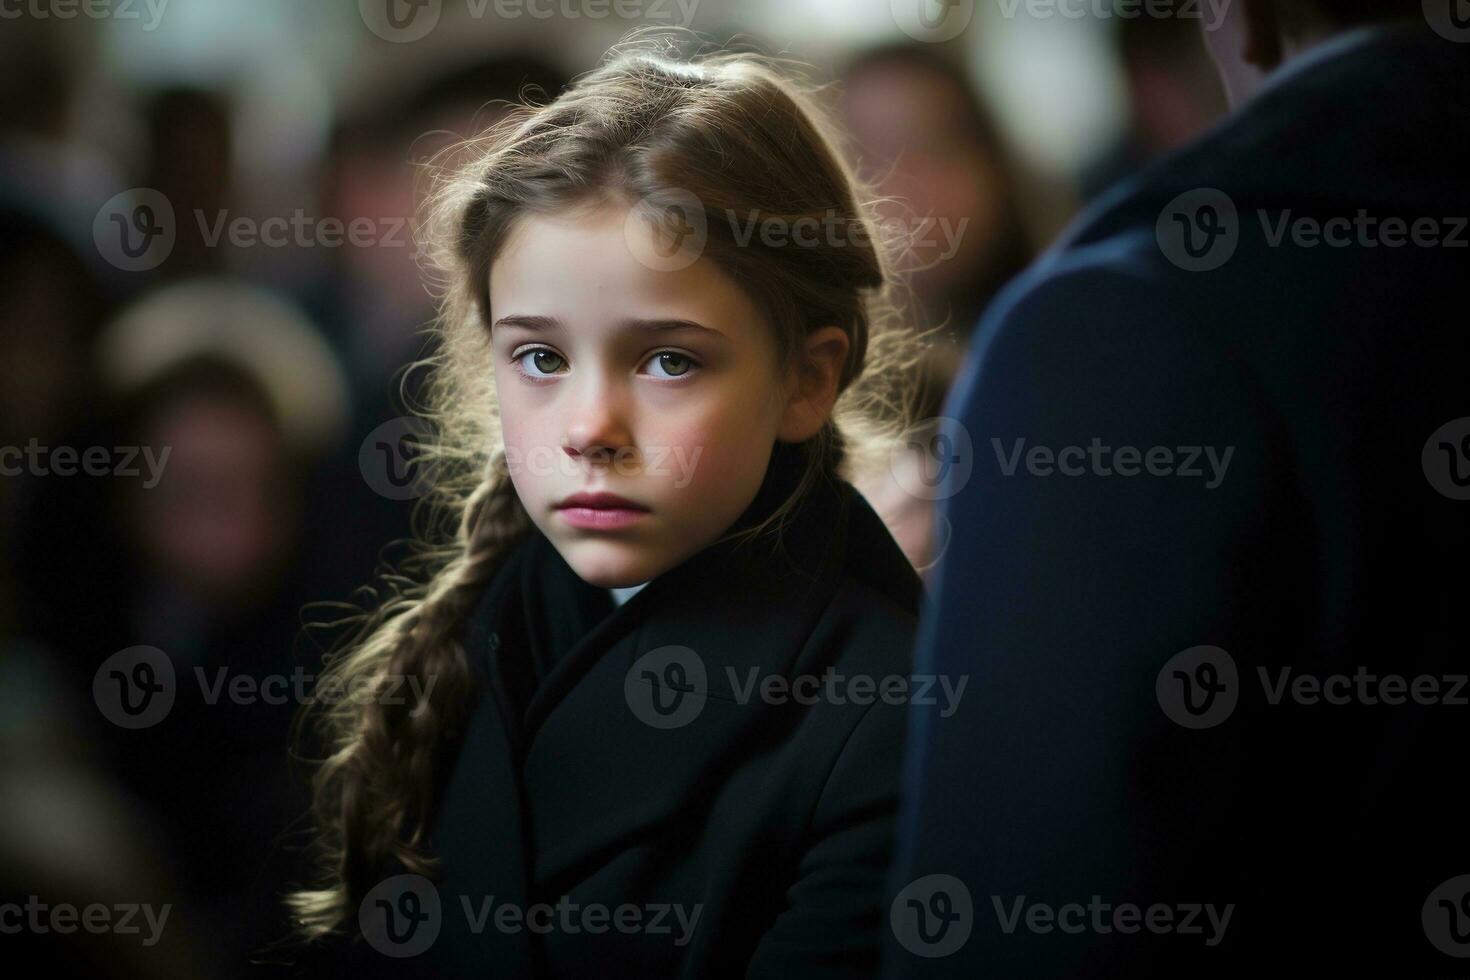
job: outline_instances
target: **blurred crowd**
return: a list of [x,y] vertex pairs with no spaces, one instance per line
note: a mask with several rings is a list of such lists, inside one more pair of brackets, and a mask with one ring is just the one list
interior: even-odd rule
[[[498,50],[452,64],[427,59],[407,86],[400,76],[357,105],[333,105],[328,138],[277,183],[310,190],[288,210],[341,222],[340,247],[285,246],[262,262],[230,222],[262,211],[242,190],[241,114],[231,90],[184,82],[119,87],[103,114],[136,152],[114,159],[88,129],[100,108],[79,112],[75,56],[50,44],[8,45],[0,80],[0,789],[0,901],[170,907],[158,941],[56,928],[5,936],[7,950],[30,944],[60,974],[70,966],[94,976],[233,977],[280,961],[287,927],[279,896],[299,875],[309,787],[287,760],[299,699],[282,679],[309,679],[320,667],[327,635],[303,624],[328,621],[388,564],[410,532],[414,496],[392,472],[368,472],[405,435],[433,305],[412,254],[414,163],[496,121],[498,103],[530,90],[552,96],[588,65],[541,51]],[[1038,195],[1065,195],[1068,211],[1205,128],[1224,107],[1191,22],[1122,21],[1116,47],[1131,111],[1129,128],[1068,187],[1040,186],[1018,160],[956,48],[897,40],[852,51],[836,67],[839,118],[848,126],[859,170],[891,207],[928,217],[961,234],[916,246],[904,260],[918,328],[943,327],[926,366],[921,416],[938,416],[981,311],[1057,230],[1034,221]],[[887,469],[862,484],[917,567],[928,568],[937,539],[929,507]],[[116,674],[173,671],[168,717],[144,725],[111,687]],[[174,215],[166,258],[154,263],[155,225],[165,204]],[[150,206],[108,204],[135,189],[148,189]],[[364,242],[349,233],[360,218],[374,229]]]

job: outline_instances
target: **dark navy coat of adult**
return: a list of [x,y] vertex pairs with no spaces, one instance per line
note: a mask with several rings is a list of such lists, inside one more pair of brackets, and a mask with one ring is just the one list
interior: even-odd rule
[[1470,49],[1422,27],[1352,35],[1301,56],[1211,134],[1110,193],[989,312],[948,410],[952,457],[973,446],[939,522],[952,533],[933,587],[937,616],[922,623],[916,671],[970,676],[967,699],[950,718],[915,706],[898,863],[886,977],[986,977],[1415,976],[1464,975],[1470,950],[1470,847],[1465,807],[1470,521]]

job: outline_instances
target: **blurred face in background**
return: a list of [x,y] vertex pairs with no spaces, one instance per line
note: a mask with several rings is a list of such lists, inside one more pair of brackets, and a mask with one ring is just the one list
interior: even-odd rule
[[[750,505],[762,481],[782,425],[783,408],[772,328],[748,296],[706,256],[677,271],[656,270],[638,260],[627,236],[646,236],[642,254],[653,255],[655,234],[643,221],[629,222],[626,206],[564,216],[522,218],[492,265],[489,285],[495,382],[511,479],[527,514],[582,580],[603,587],[625,587],[648,581],[716,541]],[[607,492],[628,500],[637,511],[603,518],[563,503],[578,492]]]
[[[917,239],[913,255],[901,265],[920,294],[932,298],[963,289],[1000,257],[1013,230],[1007,226],[1005,195],[1011,193],[1003,164],[975,135],[970,94],[939,73],[899,61],[881,61],[861,66],[847,78],[843,110],[861,156],[861,173],[883,196],[899,198],[899,206],[885,203],[879,210],[882,221],[899,221]],[[928,215],[936,221],[916,224]]]
[[243,603],[273,587],[294,536],[295,516],[285,449],[273,421],[252,404],[233,397],[196,391],[156,406],[142,428],[142,442],[158,456],[167,448],[169,454],[156,487],[136,486],[133,492],[134,532],[143,557],[154,573],[208,604]]

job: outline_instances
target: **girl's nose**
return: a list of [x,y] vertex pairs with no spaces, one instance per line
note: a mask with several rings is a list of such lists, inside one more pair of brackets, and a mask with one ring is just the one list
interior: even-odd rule
[[568,426],[562,441],[562,448],[570,457],[586,456],[595,459],[610,459],[629,450],[632,445],[632,437],[623,412],[607,388],[603,387],[586,401]]

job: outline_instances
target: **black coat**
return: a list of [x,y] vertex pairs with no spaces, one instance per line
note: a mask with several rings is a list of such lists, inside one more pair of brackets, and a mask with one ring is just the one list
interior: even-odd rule
[[[969,698],[949,719],[919,709],[894,891],[925,878],[904,908],[927,911],[930,945],[893,942],[890,977],[1110,977],[1301,976],[1448,976],[1466,972],[1443,946],[1470,953],[1470,899],[1464,899],[1470,862],[1465,833],[1465,596],[1470,593],[1470,503],[1462,486],[1470,412],[1466,291],[1470,278],[1470,49],[1421,28],[1311,55],[1207,137],[1104,198],[989,314],[947,412],[967,428],[975,450],[969,482],[944,507],[953,537],[933,583],[937,616],[922,627],[915,669],[972,674]],[[1360,208],[1380,229],[1328,246],[1304,224],[1276,240],[1283,220],[1356,222]],[[1366,677],[1435,678],[1439,700],[1418,705],[1403,692],[1358,693],[1358,671]],[[1161,247],[1179,216],[1190,221],[1200,262]],[[1402,231],[1427,219],[1444,244],[1416,246]],[[1311,693],[1326,678],[1348,678],[1345,704]],[[1180,210],[1180,195],[1204,189],[1216,212]],[[1149,930],[1119,906],[1160,907]],[[1059,454],[1093,443],[1139,456]],[[949,911],[954,928],[941,937],[937,913]],[[1238,224],[1230,231],[1221,192],[1232,202]],[[1214,929],[1202,905],[1230,923]],[[1278,695],[1283,676],[1303,690]]]
[[[657,578],[623,605],[579,579],[545,537],[533,530],[497,572],[465,629],[465,644],[484,685],[432,826],[432,852],[442,861],[442,878],[420,898],[438,899],[437,936],[413,957],[380,960],[397,977],[410,967],[441,977],[862,977],[876,971],[880,928],[887,928],[881,895],[890,859],[905,709],[899,697],[842,688],[838,697],[761,698],[761,685],[801,676],[908,677],[921,589],[919,579],[869,505],[846,483],[820,487],[784,538],[784,556],[768,542],[751,547],[713,546]],[[760,494],[736,526],[747,526],[789,488],[794,453],[778,450]],[[535,918],[536,934],[519,917],[540,902],[550,906],[553,919]],[[390,884],[389,902],[400,907],[400,884]]]

